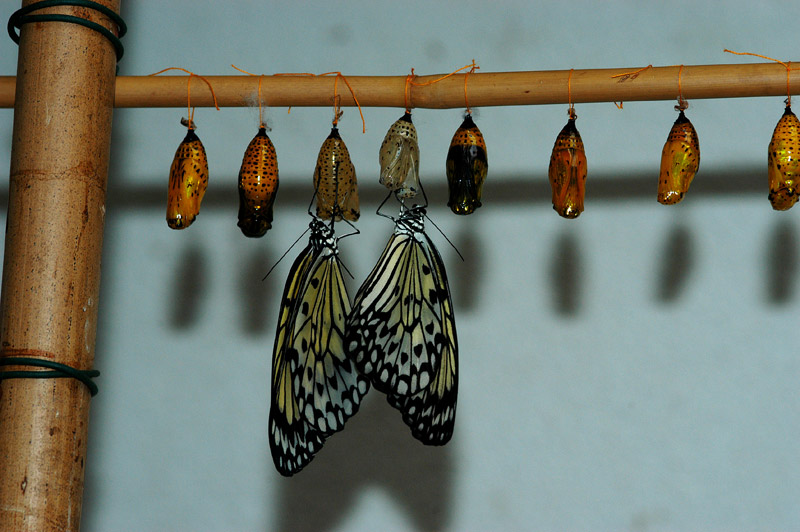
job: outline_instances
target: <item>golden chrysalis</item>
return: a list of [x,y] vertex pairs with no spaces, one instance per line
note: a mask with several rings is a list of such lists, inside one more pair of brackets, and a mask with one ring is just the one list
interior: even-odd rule
[[347,149],[339,134],[338,129],[334,126],[322,146],[319,153],[313,181],[316,193],[317,209],[317,216],[325,221],[332,218],[339,222],[343,218],[350,221],[357,221],[360,215],[356,174]]
[[787,106],[783,115],[775,127],[769,147],[768,156],[768,163],[769,199],[774,210],[786,210],[792,207],[797,200],[800,193],[800,122],[789,106]]
[[471,115],[467,114],[464,120],[455,133],[451,141],[446,160],[446,168],[449,190],[449,196],[448,205],[455,214],[466,215],[471,214],[477,208],[481,206],[481,197],[482,189],[488,170],[487,150],[484,139],[480,131],[473,121]]
[[202,200],[208,184],[208,166],[206,154],[203,145],[195,133],[193,123],[188,129],[186,136],[177,149],[170,169],[168,195],[168,201],[166,217],[169,227],[173,229],[183,229],[192,224],[199,212]]
[[410,113],[406,112],[402,117],[392,124],[386,135],[380,148],[379,161],[381,169],[379,182],[394,192],[397,198],[401,200],[415,196],[419,190],[419,150],[416,130],[412,122]]
[[557,137],[552,151],[548,173],[552,191],[553,208],[564,218],[577,218],[584,209],[585,184],[587,175],[587,162],[581,137],[575,125],[575,118],[571,117]]
[[246,149],[240,170],[238,180],[239,200],[238,225],[245,236],[252,237],[261,237],[270,229],[273,218],[273,206],[279,185],[276,151],[266,132],[265,127],[261,127]]
[[676,204],[682,200],[699,168],[700,158],[699,140],[696,131],[682,110],[672,127],[662,151],[661,163],[657,197],[659,203],[666,205]]

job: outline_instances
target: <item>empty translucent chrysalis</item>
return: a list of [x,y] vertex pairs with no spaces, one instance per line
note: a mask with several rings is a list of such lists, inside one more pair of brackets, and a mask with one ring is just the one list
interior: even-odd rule
[[575,118],[571,117],[557,137],[552,151],[548,173],[552,191],[553,208],[563,217],[572,219],[578,217],[584,209],[585,184],[587,175],[587,162],[581,137],[575,125]]
[[463,122],[457,130],[452,138],[446,161],[446,168],[449,190],[449,196],[448,205],[454,213],[462,215],[471,214],[477,208],[481,206],[481,197],[482,189],[488,170],[487,150],[484,139],[480,131],[473,121],[471,115],[467,114]]
[[169,227],[173,229],[183,229],[192,224],[199,212],[202,200],[208,184],[208,166],[205,150],[200,140],[194,132],[194,123],[189,123],[187,134],[177,149],[170,169],[167,212],[166,217]]
[[410,113],[406,112],[402,117],[392,124],[386,135],[380,148],[379,159],[381,169],[380,183],[394,192],[397,198],[401,200],[415,196],[419,190],[419,150],[416,130],[412,122]]
[[692,124],[681,109],[679,116],[672,127],[662,151],[659,181],[657,198],[659,203],[667,205],[676,204],[682,200],[699,168],[700,154],[698,136]]
[[343,218],[350,221],[357,221],[360,215],[356,174],[347,149],[339,134],[338,129],[334,126],[322,146],[319,153],[313,181],[316,193],[317,211],[317,216],[325,221],[333,217],[337,222]]
[[246,149],[239,174],[238,182],[239,200],[238,225],[245,236],[252,237],[262,237],[270,227],[273,219],[273,207],[279,184],[276,151],[266,132],[265,127],[261,127]]
[[798,199],[800,191],[800,123],[788,104],[784,113],[776,126],[769,146],[768,159],[769,199],[774,210],[786,210],[792,207]]

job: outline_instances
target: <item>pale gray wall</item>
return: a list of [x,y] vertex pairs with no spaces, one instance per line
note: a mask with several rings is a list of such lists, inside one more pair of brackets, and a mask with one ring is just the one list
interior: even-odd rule
[[[589,160],[586,211],[576,222],[560,219],[550,207],[546,171],[553,140],[566,121],[566,105],[478,109],[476,120],[487,140],[490,166],[482,209],[463,219],[446,210],[444,161],[449,140],[461,120],[461,110],[420,110],[413,113],[421,144],[421,174],[433,204],[430,215],[466,257],[462,264],[441,235],[432,230],[451,277],[461,352],[461,376],[456,434],[445,448],[425,448],[412,438],[397,413],[374,391],[360,412],[295,479],[283,479],[273,469],[267,442],[268,378],[280,294],[290,259],[262,283],[265,272],[305,228],[316,152],[330,129],[331,109],[268,110],[282,177],[273,230],[262,240],[246,240],[236,226],[236,176],[244,149],[258,127],[253,109],[198,110],[195,118],[209,157],[211,181],[201,215],[188,231],[170,231],[164,220],[168,168],[185,129],[178,124],[186,109],[124,109],[115,113],[96,362],[101,392],[93,401],[83,529],[110,531],[147,530],[797,530],[800,526],[800,440],[798,247],[800,207],[786,213],[773,212],[766,198],[766,147],[783,108],[782,97],[692,101],[688,113],[700,136],[702,167],[688,197],[676,208],[656,204],[655,189],[661,148],[675,116],[673,102],[578,104],[578,124]],[[142,75],[175,65],[203,74],[234,74],[231,63],[256,73],[341,71],[352,76],[447,73],[475,59],[483,71],[655,66],[751,62],[722,52],[725,47],[797,60],[796,2],[303,2],[123,0],[123,15],[130,28],[119,74]],[[362,184],[361,235],[343,240],[341,257],[355,277],[351,292],[371,269],[391,230],[391,223],[372,214],[384,191],[377,183],[377,148],[400,109],[365,109],[366,135],[355,110],[347,109],[340,125]],[[16,45],[4,39],[0,73],[15,73]],[[10,145],[0,146],[4,201]],[[10,139],[12,111],[0,111],[3,138]],[[18,3],[7,2],[2,13],[6,18]]]

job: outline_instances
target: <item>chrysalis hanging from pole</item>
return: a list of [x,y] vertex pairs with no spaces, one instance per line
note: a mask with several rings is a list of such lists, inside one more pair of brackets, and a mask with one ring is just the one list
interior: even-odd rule
[[575,125],[576,115],[573,108],[570,108],[570,118],[557,137],[552,151],[548,173],[552,191],[552,199],[553,207],[562,217],[570,219],[577,218],[584,209],[585,184],[587,175],[587,162],[581,137]]
[[357,221],[360,215],[359,202],[356,174],[346,146],[339,133],[337,128],[334,124],[329,135],[324,142],[319,153],[313,181],[316,194],[317,210],[317,216],[325,221],[332,218],[339,222],[342,218],[351,221]]
[[186,125],[188,130],[186,136],[177,149],[170,169],[168,195],[168,201],[166,217],[169,227],[173,229],[183,229],[192,224],[199,212],[202,200],[207,187],[209,174],[206,153],[202,143],[195,133],[195,125],[190,119],[182,122]]
[[474,210],[482,205],[481,200],[482,189],[488,170],[487,150],[483,136],[468,113],[452,138],[446,161],[446,168],[449,190],[449,196],[448,205],[455,214],[464,215],[471,214]]
[[401,200],[414,197],[419,192],[419,149],[416,129],[413,125],[410,112],[406,111],[404,115],[392,124],[385,137],[380,148],[379,156],[380,172],[380,183],[395,193],[396,197]]
[[675,107],[681,112],[672,127],[662,151],[657,199],[659,203],[666,205],[676,204],[682,200],[699,168],[700,158],[699,140],[695,129],[679,105]]
[[774,210],[788,210],[796,203],[800,192],[800,122],[787,103],[785,111],[774,130],[768,151],[768,167],[769,199]]
[[239,200],[238,225],[245,236],[252,237],[262,237],[271,226],[273,218],[273,206],[279,185],[277,160],[275,148],[266,132],[266,128],[262,125],[258,132],[249,144],[245,152],[239,174],[238,181]]

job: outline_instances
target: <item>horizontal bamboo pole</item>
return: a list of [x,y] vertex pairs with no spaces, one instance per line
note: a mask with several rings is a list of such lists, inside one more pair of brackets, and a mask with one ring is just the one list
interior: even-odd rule
[[[595,102],[677,100],[679,66],[650,67],[632,75],[638,68],[574,70],[570,79],[572,100],[576,103]],[[682,95],[689,100],[695,99],[782,96],[787,95],[787,69],[777,63],[684,66],[681,73]],[[474,107],[555,104],[567,103],[570,70],[482,73],[469,74],[467,85],[469,104]],[[181,107],[187,104],[187,76],[119,76],[116,82],[116,107]],[[262,100],[272,107],[300,106],[327,106],[332,104],[336,76],[284,76],[264,75],[262,79]],[[455,74],[437,83],[422,85],[443,75],[417,76],[408,91],[410,106],[416,108],[464,108],[464,74]],[[405,107],[406,76],[348,76],[347,80],[352,87],[360,104],[365,107]],[[236,75],[232,76],[207,76],[221,107],[253,106],[257,99],[258,76]],[[208,107],[214,103],[206,84],[198,78],[192,78],[191,102],[193,106]],[[14,107],[15,76],[0,77],[0,107]],[[346,84],[340,81],[337,86],[342,106],[354,106],[355,102]],[[800,93],[800,79],[791,86],[792,94]]]

